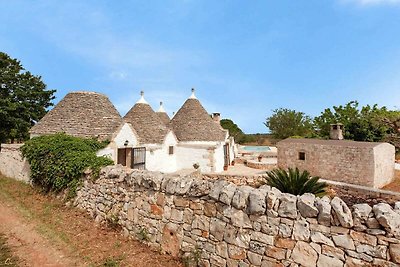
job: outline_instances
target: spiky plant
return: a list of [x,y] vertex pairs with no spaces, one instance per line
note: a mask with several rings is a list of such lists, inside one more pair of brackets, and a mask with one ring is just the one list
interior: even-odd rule
[[280,169],[276,169],[267,172],[267,184],[278,189],[284,193],[289,193],[295,195],[301,195],[305,193],[311,193],[317,196],[322,196],[326,194],[326,190],[328,185],[324,182],[317,182],[321,177],[311,177],[309,171],[304,171],[300,172],[299,168],[289,168],[288,170]]

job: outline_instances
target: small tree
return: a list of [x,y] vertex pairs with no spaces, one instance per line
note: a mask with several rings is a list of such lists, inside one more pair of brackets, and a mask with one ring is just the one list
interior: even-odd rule
[[324,182],[318,182],[319,177],[311,177],[309,172],[307,171],[300,172],[298,168],[295,169],[289,168],[288,171],[281,169],[277,169],[267,172],[267,184],[278,189],[284,193],[289,193],[295,195],[302,195],[306,193],[311,193],[317,196],[322,196],[326,194],[326,189],[328,185]]
[[14,143],[14,139],[25,139],[29,138],[29,129],[46,114],[46,109],[52,105],[51,101],[54,99],[54,90],[46,90],[46,86],[39,76],[33,76],[30,72],[25,70],[19,61],[8,56],[6,53],[0,52],[0,139],[0,143],[9,140]]
[[302,112],[296,112],[298,111],[282,108],[273,110],[273,115],[266,119],[265,126],[268,127],[271,133],[275,138],[279,139],[283,139],[287,138],[291,136],[303,136],[303,137],[311,135],[313,132],[313,127],[311,118]]

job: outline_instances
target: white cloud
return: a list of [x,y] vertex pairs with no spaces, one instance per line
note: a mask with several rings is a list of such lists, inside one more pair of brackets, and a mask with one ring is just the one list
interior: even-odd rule
[[349,3],[356,4],[360,6],[368,6],[387,5],[396,5],[400,4],[400,0],[340,0],[340,2],[345,3]]

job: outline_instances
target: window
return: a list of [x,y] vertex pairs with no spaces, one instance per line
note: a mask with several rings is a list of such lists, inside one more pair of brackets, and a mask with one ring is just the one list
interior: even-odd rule
[[298,156],[299,160],[305,160],[306,158],[305,152],[299,152],[299,158]]
[[174,146],[169,146],[169,155],[173,155],[174,153]]

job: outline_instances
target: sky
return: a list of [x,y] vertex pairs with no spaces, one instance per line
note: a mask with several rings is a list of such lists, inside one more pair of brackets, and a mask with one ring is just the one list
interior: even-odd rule
[[191,93],[191,88],[195,87],[197,96],[209,113],[220,112],[222,117],[233,119],[245,133],[268,132],[263,122],[276,108],[288,108],[303,112],[311,116],[317,116],[326,108],[356,100],[363,104],[376,104],[393,109],[400,109],[400,0],[303,0],[255,1],[176,0],[142,1],[70,0],[66,1],[42,0],[0,0],[0,50],[21,61],[24,67],[36,75],[40,75],[50,89],[57,89],[55,104],[71,91],[93,91],[106,93],[123,117],[139,98],[142,89],[146,99],[156,111],[161,100],[170,116],[178,110]]

